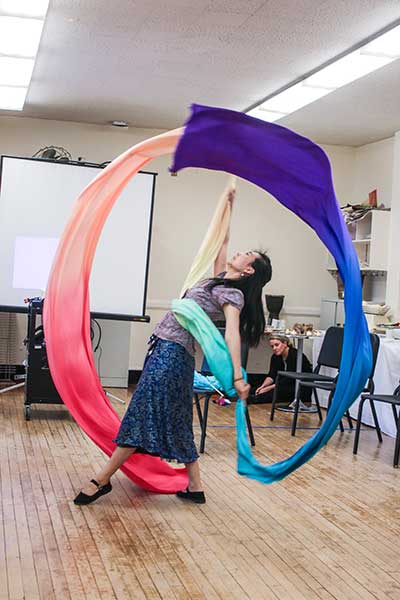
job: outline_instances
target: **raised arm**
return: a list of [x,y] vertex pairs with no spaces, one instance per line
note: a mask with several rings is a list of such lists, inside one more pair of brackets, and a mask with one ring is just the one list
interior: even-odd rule
[[[230,232],[230,227],[229,227],[224,241],[222,245],[219,253],[216,258],[214,262],[214,277],[223,272],[227,270],[227,252],[229,240]],[[227,193],[227,201],[229,204],[230,210],[230,214],[232,214],[233,205],[236,193],[235,187],[231,187]]]
[[224,304],[223,309],[226,321],[226,329],[225,338],[232,360],[234,371],[234,386],[241,400],[246,401],[251,387],[243,379],[241,368],[241,342],[239,326],[240,324],[240,310],[229,304]]

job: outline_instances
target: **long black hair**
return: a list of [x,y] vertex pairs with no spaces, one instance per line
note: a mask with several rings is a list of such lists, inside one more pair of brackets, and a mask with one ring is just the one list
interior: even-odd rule
[[236,279],[224,279],[220,277],[213,278],[208,286],[210,290],[219,285],[223,285],[227,287],[241,290],[244,296],[244,305],[240,314],[240,333],[242,340],[250,346],[257,346],[259,343],[265,328],[265,319],[262,300],[262,289],[270,280],[272,276],[272,270],[271,261],[265,252],[255,250],[260,257],[255,259],[252,265],[255,273]]

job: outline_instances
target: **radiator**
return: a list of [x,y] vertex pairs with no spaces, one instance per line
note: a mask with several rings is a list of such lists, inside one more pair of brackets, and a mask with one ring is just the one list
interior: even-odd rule
[[0,380],[9,379],[15,374],[18,352],[17,325],[16,314],[0,312]]

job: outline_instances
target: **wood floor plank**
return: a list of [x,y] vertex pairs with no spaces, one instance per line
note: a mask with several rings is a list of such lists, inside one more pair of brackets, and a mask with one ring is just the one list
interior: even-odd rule
[[59,516],[60,509],[51,486],[46,466],[45,455],[51,451],[46,443],[38,421],[33,421],[28,424],[29,435],[24,438],[27,445],[26,450],[29,471],[32,479],[33,501],[37,508],[38,516],[51,576],[55,597],[63,595],[67,598],[74,597],[75,593],[85,597],[84,591],[76,572],[76,566],[69,550],[69,542],[63,531]]
[[170,502],[167,496],[163,496],[161,503],[158,496],[149,497],[152,507],[152,512],[156,514],[168,526],[170,538],[175,551],[176,555],[180,561],[179,568],[180,573],[183,569],[185,580],[192,580],[196,587],[196,592],[191,591],[197,598],[206,598],[211,600],[215,600],[220,597],[211,583],[203,574],[203,562],[199,554],[192,555],[191,550],[191,542],[187,543],[188,537],[186,531],[176,519],[176,514],[181,512],[179,507],[176,502]]
[[[382,446],[377,445],[375,432],[368,427],[362,430],[359,456],[352,456],[354,432],[336,433],[320,453],[289,478],[267,487],[237,475],[233,407],[210,407],[206,452],[200,461],[207,500],[207,505],[189,505],[174,496],[153,495],[136,487],[121,473],[115,475],[113,492],[89,507],[76,507],[72,501],[80,486],[104,464],[105,457],[75,424],[63,406],[40,406],[32,408],[32,421],[24,422],[21,392],[0,395],[1,436],[0,441],[0,600],[102,599],[107,600],[246,600],[385,600],[400,599],[400,572],[398,565],[400,530],[398,499],[399,471],[392,468],[393,441],[385,437]],[[302,415],[297,437],[290,437],[290,416],[280,413],[271,429],[268,417],[269,406],[251,407],[256,440],[255,454],[263,464],[285,459],[314,433],[317,420],[314,415]],[[116,409],[121,415],[125,408],[118,405]]]
[[[146,549],[150,544],[155,548],[159,548],[162,553],[162,563],[164,567],[163,571],[166,573],[172,569],[176,574],[177,578],[172,583],[173,588],[178,593],[178,597],[186,595],[190,598],[197,599],[203,598],[202,590],[193,577],[190,571],[176,550],[177,540],[171,527],[161,516],[162,506],[166,503],[170,504],[170,499],[166,496],[157,496],[150,494],[146,494],[140,510],[135,510],[139,525],[139,531],[145,530],[148,536],[147,540],[140,539]],[[131,512],[131,507],[136,507],[135,497],[132,500],[131,485],[125,478],[122,478],[121,483],[130,504],[129,508],[125,509],[126,519]]]
[[[67,494],[66,491],[65,483],[66,475],[62,466],[49,461],[47,461],[47,468],[52,487],[57,498],[60,509],[60,516],[62,520],[63,526],[70,542],[70,550],[75,563],[77,572],[87,598],[99,598],[106,589],[109,594],[112,588],[106,584],[104,587],[104,580],[101,573],[97,572],[97,578],[94,574],[90,561],[82,561],[81,558],[83,549],[93,548],[93,540],[84,532],[76,527],[73,515],[73,506],[71,501],[72,491],[72,486],[67,487]],[[50,421],[46,421],[45,432],[50,445],[54,448],[55,442],[50,440],[50,433],[54,424]],[[62,453],[64,449],[64,442],[58,444]],[[56,450],[53,454],[55,460],[57,459]]]
[[[40,598],[40,594],[36,574],[35,563],[33,555],[27,513],[28,508],[25,504],[25,497],[22,483],[26,476],[24,472],[19,472],[19,465],[24,464],[19,460],[10,462],[15,466],[15,476],[13,486],[13,501],[15,521],[18,525],[17,530],[19,550],[19,556],[21,567],[24,595],[35,600]],[[17,444],[14,450],[18,454],[20,450]],[[9,453],[9,461],[11,457]]]
[[[8,594],[10,599],[15,600],[19,600],[24,598],[21,553],[18,536],[18,530],[14,500],[17,494],[17,488],[19,480],[18,473],[14,468],[13,451],[13,443],[3,448],[1,454],[3,458],[1,466],[1,491],[6,562],[6,568],[8,583]],[[6,437],[10,440],[12,439],[12,429],[11,424],[5,414],[6,420],[4,429]]]
[[[328,573],[325,573],[324,562],[318,554],[310,556],[310,552],[301,536],[293,535],[293,527],[294,523],[293,512],[289,509],[282,518],[280,507],[275,504],[272,509],[265,507],[264,512],[257,511],[257,504],[252,505],[250,498],[247,498],[249,508],[253,508],[252,515],[249,519],[258,535],[268,537],[273,540],[274,547],[278,548],[282,556],[287,556],[288,569],[296,565],[304,570],[306,574],[306,578],[311,576],[319,581],[320,585],[326,588],[330,593],[340,591],[342,598],[352,598],[353,596],[350,590],[339,581],[337,584],[333,579],[334,575],[331,569]],[[269,514],[270,509],[275,514]],[[290,521],[286,524],[286,517]],[[312,556],[313,560],[309,560]]]
[[[145,597],[143,588],[134,569],[135,563],[128,559],[129,550],[120,538],[118,529],[116,525],[118,517],[115,504],[103,501],[88,507],[74,507],[74,510],[84,516],[101,557],[107,573],[110,578],[117,599],[133,598],[138,600]],[[80,456],[74,456],[74,472],[73,483],[76,491],[83,481],[75,470],[76,465],[80,463]],[[91,469],[98,468],[92,464]],[[93,462],[96,466],[96,457]]]

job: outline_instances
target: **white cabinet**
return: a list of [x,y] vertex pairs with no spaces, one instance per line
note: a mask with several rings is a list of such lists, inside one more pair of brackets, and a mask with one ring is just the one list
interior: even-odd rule
[[[388,251],[390,220],[390,211],[377,209],[369,212],[361,219],[348,225],[349,232],[358,256],[361,270],[366,272],[371,271],[387,271],[388,261]],[[336,265],[333,257],[329,254],[327,267],[330,271],[336,269]]]
[[[100,345],[94,355],[94,359],[99,377],[102,385],[106,387],[124,388],[128,388],[129,362],[129,355],[131,331],[131,323],[126,321],[121,321],[98,319],[101,329],[101,336]],[[93,340],[95,347],[97,347],[97,337]]]
[[325,330],[332,326],[344,326],[345,319],[344,308],[344,301],[339,299],[322,299],[321,303],[320,322],[319,329]]
[[371,223],[370,262],[368,266],[373,270],[382,270],[386,271],[388,267],[388,253],[389,241],[390,219],[390,211],[375,210],[370,213],[371,216],[369,220]]

